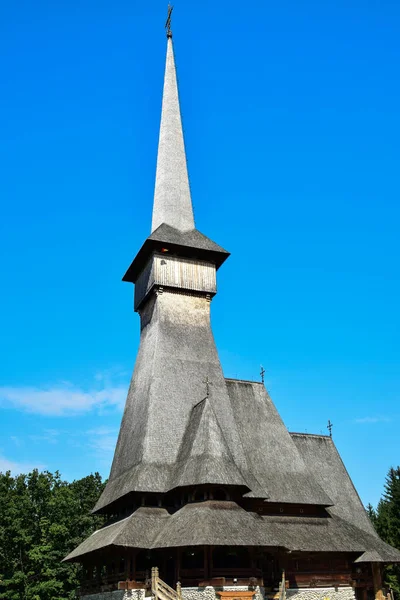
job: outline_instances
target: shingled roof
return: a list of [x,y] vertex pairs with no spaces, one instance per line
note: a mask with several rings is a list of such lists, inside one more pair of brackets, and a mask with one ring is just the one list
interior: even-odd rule
[[[128,518],[96,533],[68,556],[66,560],[73,560],[82,555],[109,545],[129,545],[142,548],[154,548],[203,545],[236,545],[281,547],[293,551],[326,552],[338,551],[359,553],[357,562],[400,562],[400,552],[381,541],[372,526],[331,437],[308,434],[287,433],[271,400],[262,384],[228,379],[227,383],[235,420],[239,425],[240,438],[251,438],[251,444],[245,447],[246,459],[262,480],[261,484],[272,490],[272,498],[266,501],[281,502],[297,502],[315,499],[331,505],[324,516],[316,517],[261,515],[247,511],[234,502],[212,501],[187,504],[171,515],[165,509],[141,508]],[[205,399],[194,406],[180,450],[175,472],[170,479],[176,485],[199,484],[209,481],[241,485],[246,493],[246,481],[236,467],[223,438],[223,434],[209,399]],[[308,487],[307,496],[297,487],[298,495],[285,496],[287,488],[275,474],[277,468],[288,476],[287,461],[298,469],[295,485]],[[213,470],[214,461],[220,461],[221,469]],[[260,430],[260,437],[249,434]],[[310,495],[310,488],[315,495],[313,499]]]
[[194,219],[189,182],[180,107],[172,38],[168,38],[163,93],[158,149],[155,187],[152,220],[152,232],[164,222],[182,231],[194,229]]
[[266,491],[270,502],[329,505],[334,503],[324,487],[315,479],[313,470],[308,468],[273,403],[263,383],[227,379],[226,383],[234,416],[250,470],[260,484]]
[[165,509],[155,508],[140,508],[128,518],[97,531],[64,559],[68,561],[74,561],[85,555],[109,546],[132,547],[147,549],[210,545],[233,546],[259,546],[284,549],[292,551],[323,552],[353,552],[360,555],[355,561],[360,562],[400,562],[400,552],[381,541],[376,535],[370,534],[333,514],[327,513],[325,517],[275,516],[269,515],[263,516],[247,511],[230,501],[207,501],[199,503],[187,504],[170,516]]
[[315,479],[329,495],[333,503],[330,512],[340,517],[346,521],[378,538],[351,479],[335,446],[333,439],[328,436],[297,433],[291,433],[292,438],[308,468],[313,474]]
[[123,277],[123,281],[135,283],[139,275],[143,269],[152,253],[157,251],[159,252],[167,249],[170,254],[175,254],[185,258],[196,258],[200,260],[206,260],[215,264],[218,269],[229,256],[229,252],[214,242],[209,238],[196,229],[182,231],[167,224],[163,223],[148,237],[131,264]]
[[[271,502],[307,504],[328,506],[334,504],[325,487],[323,479],[316,480],[313,468],[309,468],[292,437],[287,430],[263,384],[228,379],[222,381],[219,390],[214,387],[210,397],[194,404],[192,409],[188,408],[189,391],[174,389],[168,397],[169,411],[163,418],[170,418],[168,431],[159,420],[151,425],[163,430],[152,435],[148,442],[149,424],[147,412],[152,410],[145,397],[134,394],[133,383],[130,390],[122,426],[109,482],[94,510],[101,510],[112,502],[133,491],[166,492],[175,488],[206,483],[241,486],[248,497],[266,498]],[[128,469],[121,468],[121,463],[139,442],[141,437],[144,444],[152,443],[152,459],[140,459]],[[171,451],[175,440],[174,460],[162,462],[167,439],[171,445]],[[177,366],[185,368],[181,358],[176,365],[173,353],[168,353],[167,363],[176,375]],[[163,344],[162,328],[158,328],[158,343]],[[228,443],[233,431],[237,437],[236,444]],[[146,368],[157,357],[153,355],[146,362]],[[181,394],[186,396],[186,402],[177,400]],[[238,450],[244,454],[238,462]],[[157,394],[154,401],[158,404],[160,399]],[[200,335],[198,326],[194,335]],[[182,381],[189,379],[187,373]],[[218,419],[217,410],[221,413]],[[157,461],[157,451],[160,457]]]
[[249,491],[249,487],[237,467],[225,439],[220,425],[209,398],[206,397],[193,408],[174,468],[174,481],[170,483],[170,487],[180,487],[205,484],[209,483],[223,485],[233,485],[242,487],[245,491]]
[[121,520],[96,531],[69,554],[63,561],[73,561],[84,555],[112,546],[129,547],[133,547],[146,549],[151,548],[155,538],[164,527],[170,516],[166,510],[162,508],[158,508],[140,507],[131,515]]

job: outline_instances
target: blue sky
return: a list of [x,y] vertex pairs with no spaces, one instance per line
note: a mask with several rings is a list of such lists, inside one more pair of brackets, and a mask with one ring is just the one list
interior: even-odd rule
[[[233,254],[218,273],[219,292],[212,305],[213,328],[226,376],[258,380],[261,362],[266,369],[266,384],[289,430],[325,433],[328,418],[334,423],[334,439],[364,502],[378,502],[387,469],[400,463],[399,422],[400,367],[399,198],[400,81],[397,73],[400,56],[400,4],[394,0],[346,1],[287,0],[282,2],[224,0],[195,3],[176,0],[173,28],[193,200],[198,228]],[[36,466],[60,471],[69,480],[96,470],[107,476],[138,343],[139,320],[132,307],[132,285],[120,282],[124,271],[149,233],[165,53],[165,1],[38,1],[0,4],[0,49],[3,59],[0,83],[0,161],[1,183],[0,256],[2,267],[0,374],[0,469],[24,470]]]

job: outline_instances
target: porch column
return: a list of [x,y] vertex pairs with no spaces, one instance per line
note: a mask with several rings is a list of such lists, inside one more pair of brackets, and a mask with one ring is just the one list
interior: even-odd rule
[[177,548],[177,554],[176,573],[176,578],[177,582],[181,582],[181,556],[182,550],[181,548]]
[[207,580],[210,578],[209,561],[209,548],[208,546],[204,546],[204,579]]
[[382,588],[382,575],[381,564],[376,562],[372,562],[372,569],[374,586],[375,600],[384,600],[384,596]]
[[136,557],[138,553],[138,550],[135,549],[131,554],[131,577],[129,577],[133,580],[136,580]]

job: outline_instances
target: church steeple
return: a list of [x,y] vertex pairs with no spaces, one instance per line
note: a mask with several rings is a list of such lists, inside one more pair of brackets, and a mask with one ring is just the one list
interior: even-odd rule
[[[230,254],[195,228],[186,157],[172,38],[171,23],[172,6],[169,6],[168,17],[165,27],[167,31],[167,48],[157,162],[151,234],[147,239],[124,275],[123,280],[136,284],[135,295],[135,310],[138,310],[143,301],[148,299],[154,287],[158,284],[164,287],[182,288],[196,292],[202,291],[211,297],[216,293],[215,280],[215,272]],[[184,273],[183,277],[176,277],[174,265],[174,274],[159,276],[161,271],[150,264],[156,254],[166,253],[170,256],[199,261],[206,261],[210,265],[214,275],[210,277],[203,274],[201,278],[188,277],[187,266],[180,268],[180,273]],[[164,256],[162,264],[166,264]]]
[[181,231],[191,230],[195,228],[188,175],[178,90],[172,38],[169,20],[168,24],[167,41],[167,50],[162,105],[162,109],[159,139],[154,199],[152,223],[152,232],[156,230],[161,224],[165,223]]

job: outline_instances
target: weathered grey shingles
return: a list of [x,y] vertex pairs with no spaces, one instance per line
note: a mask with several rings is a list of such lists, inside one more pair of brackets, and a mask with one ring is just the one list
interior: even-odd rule
[[[99,510],[131,491],[150,491],[165,492],[176,486],[175,480],[179,474],[176,468],[180,450],[185,436],[191,436],[190,428],[196,421],[191,419],[192,410],[204,397],[206,390],[204,382],[207,376],[211,383],[209,400],[229,452],[225,459],[225,472],[228,467],[234,478],[233,484],[237,485],[237,471],[241,474],[250,489],[255,489],[258,496],[267,497],[266,491],[261,489],[248,466],[236,424],[210,325],[210,303],[205,299],[166,291],[147,303],[142,315],[142,328],[140,345],[113,462],[109,481],[94,510]],[[209,456],[207,471],[211,484],[214,472],[220,471],[221,463]],[[201,428],[197,435],[204,435],[205,431]]]
[[234,485],[243,487],[246,491],[250,489],[239,471],[227,444],[209,398],[207,396],[193,408],[174,468],[174,481],[169,485],[177,487],[210,483],[224,485]]
[[[265,487],[272,491],[271,501],[322,504],[335,504],[328,509],[329,517],[260,516],[244,510],[232,502],[207,502],[187,505],[171,516],[163,512],[160,521],[161,509],[146,509],[150,512],[154,510],[154,520],[149,521],[145,536],[138,541],[136,519],[142,515],[137,512],[125,521],[122,529],[106,531],[103,539],[97,533],[80,547],[74,557],[105,545],[122,545],[122,538],[128,545],[151,548],[210,544],[280,546],[293,550],[312,551],[337,551],[356,552],[383,561],[400,561],[400,553],[381,541],[372,527],[330,437],[289,434],[261,384],[228,380],[227,384],[235,421],[238,425],[240,437],[245,440],[244,446],[247,462]],[[109,483],[117,488],[113,493],[123,495],[131,489],[132,483],[148,491],[157,491],[157,486],[170,489],[179,485],[208,483],[248,484],[250,478],[246,469],[239,470],[224,439],[223,431],[214,412],[211,397],[199,402],[191,409],[176,461],[168,466],[139,463],[127,477],[127,471]],[[329,497],[321,493],[322,489],[328,491]],[[262,435],[253,435],[256,430]]]
[[188,504],[170,516],[163,508],[140,508],[130,517],[95,533],[70,554],[65,560],[76,560],[81,556],[108,546],[125,546],[148,549],[174,547],[212,545],[281,547],[292,551],[323,552],[352,552],[361,554],[357,561],[367,561],[400,562],[400,552],[392,548],[376,537],[358,528],[335,515],[324,517],[276,516],[262,516],[245,510],[232,501],[208,501]]
[[328,505],[333,503],[329,495],[314,478],[312,473],[307,467],[266,390],[263,384],[233,380],[228,379],[226,382],[235,418],[250,470],[267,492],[269,501],[274,502],[298,503]]
[[152,232],[162,223],[167,223],[183,231],[194,228],[194,220],[188,176],[182,125],[172,39],[168,38],[163,95],[162,110],[159,139],[152,225]]
[[326,436],[292,433],[291,436],[308,468],[320,485],[332,499],[333,505],[330,509],[331,513],[336,515],[371,534],[377,536],[350,477],[335,446],[332,438]]
[[83,555],[111,546],[120,546],[141,548],[146,549],[151,548],[154,541],[158,534],[163,528],[169,518],[168,512],[162,508],[157,508],[141,507],[135,511],[132,515],[113,524],[96,531],[64,559],[66,561],[72,561]]
[[177,547],[182,545],[182,540],[185,540],[184,546],[209,545],[260,545],[262,541],[262,519],[253,513],[249,513],[235,503],[226,501],[207,501],[199,503],[187,504],[170,517],[164,528],[155,540],[155,547]]
[[[298,450],[262,384],[226,380],[226,384],[220,381],[219,361],[213,366],[210,359],[217,361],[213,340],[208,336],[209,326],[208,315],[199,310],[201,299],[186,300],[178,296],[166,302],[174,303],[168,317],[156,307],[142,333],[141,345],[124,415],[109,482],[96,508],[100,509],[130,491],[146,491],[165,492],[180,485],[196,485],[202,483],[219,483],[248,486],[251,496],[267,498],[271,501],[332,505],[332,501],[306,466]],[[192,350],[187,340],[182,354],[182,342],[193,333],[196,337],[198,347],[210,361],[205,367],[196,354],[197,366],[188,353]],[[203,406],[198,404],[204,385],[204,377],[213,370],[214,374],[211,394]],[[221,424],[217,416],[218,408],[226,423],[229,414],[239,433],[239,444],[228,443],[233,430]],[[198,319],[193,332],[187,328],[193,303],[199,306],[191,318]],[[245,456],[241,463],[237,462],[238,450],[243,447]],[[179,369],[180,373],[180,388],[173,386]],[[208,451],[198,452],[192,446],[195,442]],[[230,405],[222,394],[225,384],[229,395]],[[186,316],[179,318],[179,303]],[[164,379],[155,375],[164,372]],[[158,329],[154,334],[149,333],[152,328]],[[168,402],[164,408],[163,394]],[[152,352],[158,344],[161,350]],[[225,451],[221,453],[223,440]]]
[[187,247],[196,250],[196,249],[201,250],[229,255],[229,253],[209,238],[196,229],[181,231],[167,224],[163,223],[150,235],[148,239],[154,241],[159,241],[166,244],[170,243],[177,246]]

